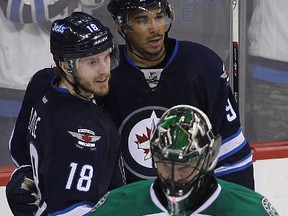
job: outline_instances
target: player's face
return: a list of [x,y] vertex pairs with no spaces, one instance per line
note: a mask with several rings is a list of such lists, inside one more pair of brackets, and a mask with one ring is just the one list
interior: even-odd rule
[[192,182],[197,177],[199,173],[198,164],[197,162],[189,163],[180,163],[162,162],[158,162],[157,165],[157,169],[159,174],[161,178],[167,180],[181,183],[185,183]]
[[142,11],[134,14],[130,14],[128,24],[124,29],[124,33],[126,38],[131,44],[133,51],[137,54],[146,59],[150,59],[152,60],[156,59],[160,57],[164,51],[164,43],[165,29],[167,24],[166,17],[162,10],[157,7],[153,7],[148,10]]
[[88,57],[80,58],[78,61],[78,65],[76,78],[78,83],[78,87],[80,88],[81,92],[84,96],[90,97],[91,94],[98,96],[103,96],[107,94],[109,90],[110,68],[110,55],[111,51],[110,49],[98,54]]

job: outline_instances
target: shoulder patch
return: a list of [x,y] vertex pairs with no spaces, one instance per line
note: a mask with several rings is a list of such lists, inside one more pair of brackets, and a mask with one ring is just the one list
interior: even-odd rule
[[276,210],[272,205],[267,198],[264,197],[262,200],[262,204],[264,208],[268,214],[270,216],[279,216],[278,212]]
[[91,212],[94,212],[100,207],[104,204],[107,199],[110,192],[109,190],[97,203],[91,210]]

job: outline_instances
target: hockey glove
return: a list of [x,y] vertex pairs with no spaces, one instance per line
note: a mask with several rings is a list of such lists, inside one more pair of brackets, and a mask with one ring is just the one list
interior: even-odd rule
[[8,203],[13,214],[17,216],[32,216],[37,211],[38,207],[39,200],[37,196],[37,190],[35,184],[33,180],[33,175],[31,166],[23,166],[14,171],[14,172],[6,187],[6,194]]

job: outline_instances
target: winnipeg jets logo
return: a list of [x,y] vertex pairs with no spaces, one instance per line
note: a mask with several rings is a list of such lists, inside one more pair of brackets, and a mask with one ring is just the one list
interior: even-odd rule
[[131,155],[137,162],[143,166],[147,167],[152,168],[152,164],[149,138],[150,140],[150,133],[152,126],[156,124],[159,120],[159,119],[154,111],[153,110],[150,117],[138,122],[132,129],[129,136],[128,141],[128,147]]
[[52,27],[52,31],[56,32],[57,33],[63,34],[66,28],[67,30],[67,27],[63,24],[58,25],[60,24],[56,23],[54,23],[56,24]]
[[155,170],[153,169],[152,162],[152,157],[150,149],[150,136],[151,130],[157,123],[162,114],[167,110],[167,108],[156,106],[147,106],[139,109],[133,112],[128,116],[124,120],[120,126],[119,129],[121,136],[122,147],[121,148],[123,156],[125,166],[132,174],[144,179],[153,178],[156,176]]
[[86,129],[78,129],[78,131],[76,132],[68,131],[72,136],[78,138],[77,147],[82,148],[87,147],[92,149],[90,150],[95,150],[96,148],[96,141],[100,140],[101,136],[96,136],[94,132],[90,130]]
[[150,141],[150,137],[151,129],[150,128],[146,128],[146,134],[144,134],[141,136],[137,134],[136,133],[137,141],[135,142],[138,146],[138,149],[142,149],[144,152],[144,160],[147,160],[151,158],[150,144],[149,139]]

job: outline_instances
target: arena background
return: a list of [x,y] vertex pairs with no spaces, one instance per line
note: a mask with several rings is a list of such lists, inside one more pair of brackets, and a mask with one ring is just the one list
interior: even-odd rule
[[[41,68],[50,67],[53,63],[49,50],[49,28],[51,24],[51,19],[44,22],[22,24],[12,22],[4,16],[5,11],[0,10],[0,26],[1,30],[0,45],[0,187],[0,208],[3,215],[11,215],[5,196],[5,186],[14,167],[9,156],[8,142],[20,108],[27,84],[31,76]],[[239,6],[238,1],[228,0],[175,0],[171,2],[175,8],[175,20],[170,31],[169,36],[201,43],[216,51],[226,64],[230,74],[232,87],[239,104],[243,131],[250,122],[244,117],[247,113],[245,106],[245,71],[247,47],[246,35],[249,21],[252,11],[252,1],[243,0]],[[287,193],[288,189],[288,151],[287,141],[269,140],[252,140],[251,145],[254,152],[254,158],[256,186],[256,191],[260,192],[265,195],[279,211],[280,215],[288,215],[286,206],[288,199]],[[86,4],[90,0],[82,0],[67,6],[59,16],[64,16],[75,10],[90,12],[113,30],[117,43],[122,44],[123,40],[116,31],[112,19],[106,9],[106,1],[95,1],[95,6],[97,2],[104,3],[100,8]],[[250,137],[246,135],[249,141]]]

